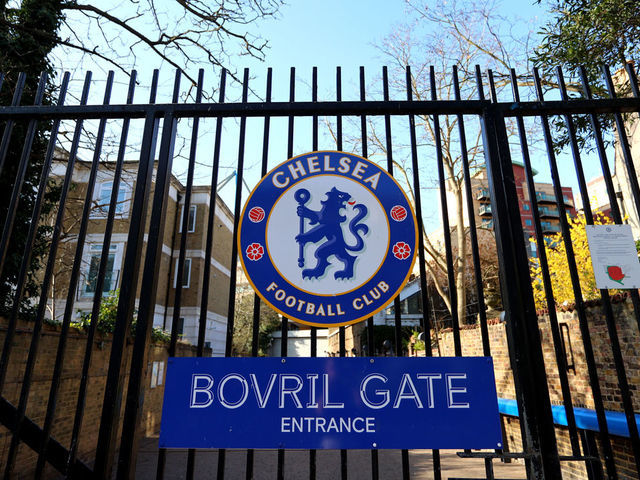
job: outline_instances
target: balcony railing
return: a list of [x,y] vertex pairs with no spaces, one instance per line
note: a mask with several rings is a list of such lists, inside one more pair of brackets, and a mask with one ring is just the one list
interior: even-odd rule
[[493,220],[483,219],[480,226],[483,228],[489,229],[493,229]]
[[492,215],[491,205],[487,204],[489,205],[481,205],[479,208],[479,215]]
[[[544,192],[536,192],[536,198],[539,203],[557,203],[555,195]],[[563,202],[565,205],[573,207],[574,205],[573,200],[568,197],[567,195],[563,195]]]
[[556,203],[556,200],[555,195],[550,194],[543,192],[536,192],[536,198],[538,202],[542,202],[543,203],[547,202]]
[[555,224],[547,222],[541,222],[541,228],[542,226],[543,233],[555,233],[560,232],[561,229],[559,224]]
[[559,218],[559,212],[557,208],[556,208],[543,207],[539,208],[539,213],[541,217],[552,217]]
[[477,192],[477,194],[476,199],[479,200],[489,199],[490,197],[489,191],[486,189],[479,189]]

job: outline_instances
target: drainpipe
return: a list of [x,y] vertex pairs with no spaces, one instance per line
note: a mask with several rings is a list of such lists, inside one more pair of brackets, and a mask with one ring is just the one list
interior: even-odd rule
[[176,210],[174,218],[174,223],[170,250],[170,254],[168,274],[167,285],[165,295],[165,309],[163,317],[163,330],[166,331],[166,327],[167,313],[169,301],[169,296],[171,285],[172,272],[173,260],[173,255],[176,237],[178,223],[178,219],[180,208],[180,201],[182,200],[182,196],[178,191],[177,193]]

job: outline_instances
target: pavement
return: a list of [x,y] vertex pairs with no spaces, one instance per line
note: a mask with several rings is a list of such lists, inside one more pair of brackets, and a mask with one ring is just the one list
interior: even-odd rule
[[[482,459],[460,459],[453,450],[441,450],[442,479],[486,479],[484,463]],[[136,470],[136,479],[155,479],[158,451],[158,438],[146,438],[141,442]],[[286,450],[285,455],[284,478],[294,480],[309,478],[309,453],[305,450]],[[367,450],[349,450],[347,454],[348,480],[371,480],[371,452]],[[277,478],[277,450],[254,450],[254,480],[273,480]],[[318,450],[317,455],[317,480],[332,480],[341,478],[340,465],[340,451],[332,450]],[[384,480],[402,479],[401,451],[397,450],[379,450],[379,479]],[[409,454],[410,474],[411,479],[434,479],[431,450],[411,450]],[[198,450],[196,454],[195,471],[195,479],[216,479],[218,456],[218,450]],[[226,450],[225,480],[245,480],[247,450]],[[167,450],[165,473],[165,480],[184,479],[186,470],[187,451],[181,449]],[[493,460],[495,479],[526,479],[524,464],[518,462],[504,463]]]

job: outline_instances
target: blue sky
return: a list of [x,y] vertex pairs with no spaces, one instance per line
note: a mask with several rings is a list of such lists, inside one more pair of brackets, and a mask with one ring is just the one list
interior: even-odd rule
[[[356,99],[358,95],[358,68],[365,65],[368,83],[380,76],[382,66],[390,62],[377,47],[385,37],[394,32],[408,19],[407,4],[401,0],[295,0],[282,7],[277,18],[262,21],[255,25],[255,32],[269,40],[270,48],[265,51],[265,61],[261,62],[247,57],[238,57],[233,60],[241,75],[242,67],[250,67],[252,76],[251,85],[259,96],[264,90],[267,67],[272,67],[274,74],[274,100],[288,99],[289,68],[296,66],[296,99],[310,100],[311,67],[318,66],[320,99],[334,100],[335,96],[335,66],[341,66],[343,75],[343,99]],[[506,17],[519,17],[526,24],[523,28],[536,32],[547,16],[544,6],[530,0],[496,3],[495,12]],[[169,102],[174,70],[167,65],[159,65],[153,56],[142,56],[136,61],[141,84],[136,97],[137,102],[145,101],[147,95],[145,88],[150,82],[152,68],[161,67],[161,89],[158,102]],[[250,188],[258,181],[262,139],[262,120],[252,119],[248,121],[245,177]],[[196,182],[202,184],[209,182],[213,134],[214,121],[203,121],[200,129],[198,163]],[[227,120],[223,137],[221,179],[233,172],[237,157],[237,121]],[[286,119],[273,119],[272,124],[270,155],[270,167],[286,159]],[[296,120],[295,155],[311,150],[310,134],[311,126],[309,119]],[[534,152],[534,167],[540,171],[537,181],[549,181],[546,155]],[[118,71],[113,103],[122,103],[125,93],[126,77]],[[104,73],[96,70],[93,101],[98,102],[102,94]],[[234,182],[229,182],[220,193],[229,205],[233,204]],[[201,64],[205,71],[205,84],[218,85],[218,79],[207,64]],[[326,128],[320,138],[320,148],[336,148]],[[186,162],[178,158],[175,162],[174,171],[182,180],[186,172]],[[572,186],[577,195],[576,183],[568,165],[561,170],[567,172],[566,184]],[[189,137],[190,125],[184,121],[178,131]],[[84,72],[76,70],[74,87],[79,87]],[[425,182],[426,195],[434,195],[433,186]],[[64,68],[73,65],[73,58],[64,57]],[[230,88],[228,98],[237,98],[239,91]],[[587,172],[588,179],[598,174],[597,168]],[[85,63],[80,69],[95,68]],[[182,143],[182,151],[188,151],[188,145]],[[133,129],[141,129],[134,121]],[[505,29],[511,23],[505,22]],[[360,153],[353,147],[353,153]]]

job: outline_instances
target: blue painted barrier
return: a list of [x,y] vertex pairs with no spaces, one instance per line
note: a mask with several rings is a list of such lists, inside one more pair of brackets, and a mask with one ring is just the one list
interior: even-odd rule
[[[623,437],[629,437],[629,432],[625,414],[621,412],[609,411],[605,411],[605,416],[610,434]],[[574,407],[574,412],[576,420],[576,424],[579,429],[588,430],[599,432],[599,428],[595,410],[590,409]],[[498,398],[499,413],[516,417],[518,416],[518,408],[516,400],[510,399]],[[567,420],[564,406],[552,405],[552,413],[555,425],[560,425],[567,426]],[[639,430],[640,428],[640,415],[636,414],[635,417]]]

